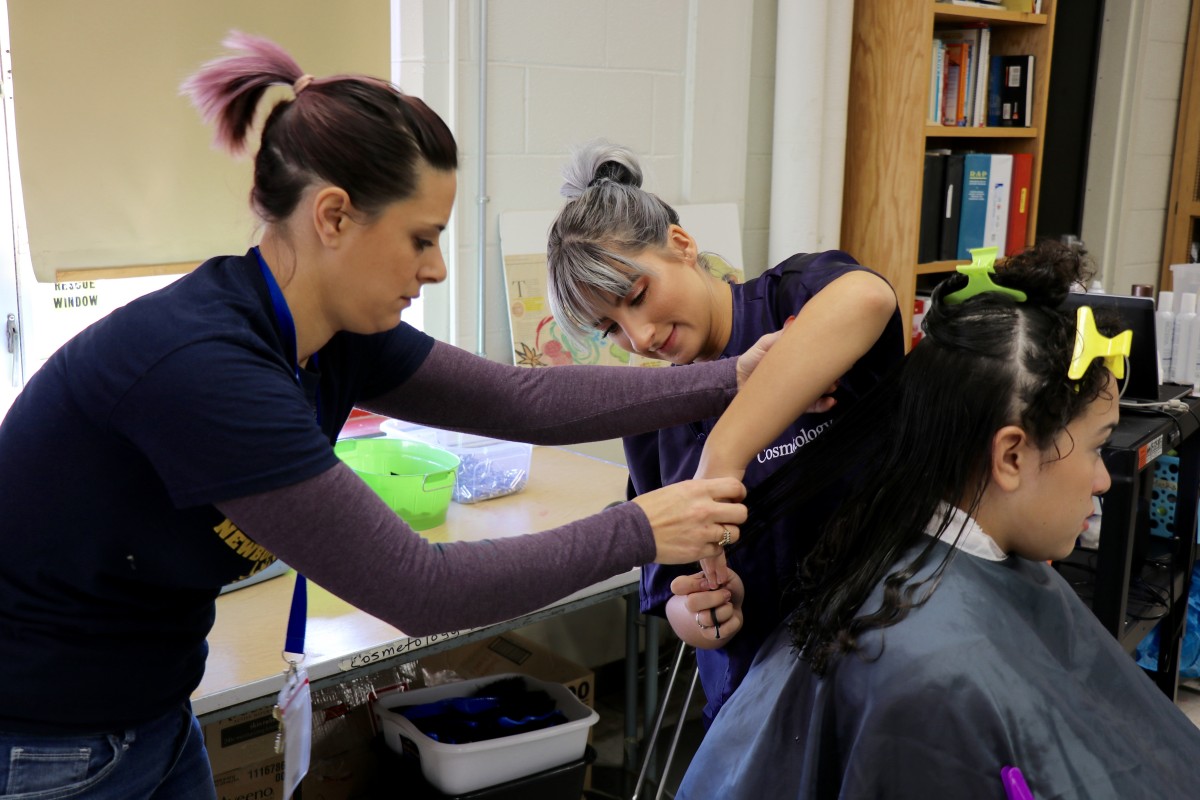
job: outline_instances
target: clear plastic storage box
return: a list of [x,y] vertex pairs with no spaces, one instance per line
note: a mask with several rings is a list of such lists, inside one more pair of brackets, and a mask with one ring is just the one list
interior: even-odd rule
[[387,420],[380,425],[380,429],[387,437],[413,439],[432,444],[453,454],[461,459],[451,500],[467,504],[520,492],[526,485],[529,475],[532,452],[530,444],[459,433],[421,426],[398,420]]

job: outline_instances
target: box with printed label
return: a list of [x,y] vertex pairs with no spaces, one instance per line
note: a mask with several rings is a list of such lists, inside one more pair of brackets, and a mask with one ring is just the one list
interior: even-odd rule
[[284,763],[281,755],[275,755],[271,758],[234,769],[214,774],[214,781],[218,800],[257,800],[261,798],[281,798],[283,794]]
[[203,727],[204,741],[214,775],[237,769],[275,757],[275,740],[279,727],[272,714],[272,707],[268,706],[207,724]]

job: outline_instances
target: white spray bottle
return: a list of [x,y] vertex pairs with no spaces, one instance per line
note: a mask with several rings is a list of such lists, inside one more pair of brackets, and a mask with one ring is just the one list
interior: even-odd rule
[[1172,382],[1184,385],[1193,385],[1195,375],[1196,337],[1193,330],[1196,326],[1196,293],[1186,292],[1181,295],[1180,311],[1175,317],[1175,334],[1172,353]]
[[1168,382],[1173,378],[1172,359],[1175,331],[1175,315],[1173,311],[1173,291],[1165,290],[1159,293],[1157,309],[1155,313],[1155,320],[1157,347],[1159,359],[1159,371],[1160,383]]

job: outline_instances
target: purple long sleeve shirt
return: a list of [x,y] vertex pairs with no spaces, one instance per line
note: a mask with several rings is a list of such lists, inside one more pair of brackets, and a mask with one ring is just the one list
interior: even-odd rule
[[[220,510],[257,542],[320,585],[350,603],[414,636],[488,624],[531,611],[604,579],[655,559],[655,545],[649,522],[639,507],[628,502],[543,533],[440,545],[425,541],[393,513],[349,468],[341,465],[295,485],[217,504]],[[413,377],[391,393],[363,405],[370,410],[436,426],[545,444],[589,441],[643,431],[719,413],[737,391],[734,359],[682,369],[650,370],[573,367],[522,371],[481,359],[447,345],[437,344]],[[445,402],[448,385],[475,387],[451,405]]]

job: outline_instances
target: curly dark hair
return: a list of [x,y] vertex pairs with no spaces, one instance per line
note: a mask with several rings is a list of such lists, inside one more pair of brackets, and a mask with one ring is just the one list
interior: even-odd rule
[[[931,308],[922,322],[925,336],[896,369],[830,429],[747,497],[752,511],[742,538],[745,543],[779,516],[816,495],[840,477],[850,481],[850,491],[801,563],[794,587],[798,606],[788,625],[800,654],[819,675],[838,656],[856,650],[859,635],[870,629],[894,625],[931,595],[946,564],[944,560],[926,580],[912,580],[936,550],[932,537],[911,563],[898,563],[903,554],[918,543],[943,502],[974,512],[989,478],[988,466],[994,432],[1007,424],[1018,424],[1042,450],[1051,448],[1062,430],[1106,390],[1108,374],[1100,362],[1093,363],[1079,382],[1066,378],[1076,332],[1075,317],[1060,308],[1071,286],[1083,281],[1088,272],[1084,252],[1047,240],[997,265],[996,283],[1026,292],[1023,303],[997,292],[982,293],[959,304],[947,304],[943,298],[965,285],[964,275],[949,277],[934,290]],[[885,591],[880,608],[864,612],[861,608],[871,590],[882,581]],[[949,525],[949,509],[940,518],[940,532]]]

